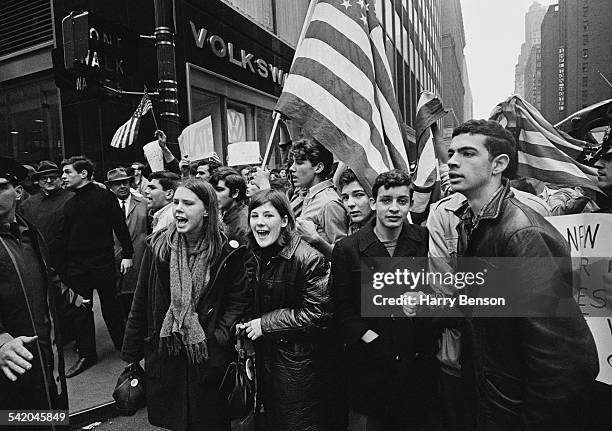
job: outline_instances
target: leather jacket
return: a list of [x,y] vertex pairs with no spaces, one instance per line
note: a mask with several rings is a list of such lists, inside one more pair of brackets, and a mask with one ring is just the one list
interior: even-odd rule
[[256,316],[261,316],[262,337],[255,342],[258,361],[257,371],[260,399],[263,403],[263,429],[274,431],[333,430],[331,420],[333,413],[331,353],[327,328],[331,317],[330,295],[328,286],[329,266],[324,257],[294,233],[280,251],[264,258],[266,252],[255,252],[257,267],[255,293],[255,306]]
[[[598,359],[593,337],[576,303],[572,301],[571,317],[466,318],[462,330],[462,370],[470,388],[475,411],[475,429],[500,431],[580,429],[580,412],[588,394],[588,388],[598,374]],[[547,257],[570,258],[569,246],[560,233],[541,216],[515,198],[506,183],[504,189],[484,209],[466,241],[466,223],[467,201],[456,213],[462,220],[458,226],[460,255],[467,257],[504,257],[537,258],[540,263]],[[515,286],[520,295],[530,294],[536,280],[540,289],[544,287],[552,298],[556,285],[572,282],[559,277],[571,277],[571,272],[554,271],[539,264],[523,268],[523,273],[517,274]]]

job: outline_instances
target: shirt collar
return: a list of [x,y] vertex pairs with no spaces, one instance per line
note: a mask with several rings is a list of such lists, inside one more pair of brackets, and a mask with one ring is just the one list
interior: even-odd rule
[[333,187],[333,183],[331,179],[330,180],[326,180],[319,183],[309,188],[308,192],[306,196],[306,199],[313,199],[317,194],[326,189],[330,187]]
[[170,208],[171,210],[172,206],[172,202],[169,203],[154,213],[154,217],[158,217],[159,216],[164,212],[168,210]]
[[131,201],[131,197],[132,199],[131,192],[126,199],[121,199],[117,198],[120,205],[121,207],[122,202],[125,201],[126,208],[129,208]]

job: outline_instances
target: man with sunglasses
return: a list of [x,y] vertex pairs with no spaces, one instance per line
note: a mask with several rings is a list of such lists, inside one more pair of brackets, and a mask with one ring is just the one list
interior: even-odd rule
[[50,161],[45,160],[40,163],[36,172],[32,176],[32,180],[38,183],[41,192],[34,195],[22,203],[19,209],[20,213],[40,230],[48,245],[50,258],[50,265],[60,273],[64,271],[64,249],[62,244],[61,233],[64,220],[63,210],[66,202],[73,197],[74,193],[61,187],[62,183],[58,166]]

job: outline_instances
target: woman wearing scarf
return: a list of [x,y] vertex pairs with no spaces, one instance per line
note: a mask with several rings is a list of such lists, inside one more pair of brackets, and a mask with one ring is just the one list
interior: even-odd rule
[[151,235],[148,240],[131,310],[126,327],[122,358],[131,364],[145,357],[148,418],[151,424],[174,430],[230,431],[226,403],[217,389],[229,362],[234,356],[232,337],[235,323],[245,312],[251,300],[245,271],[246,248],[233,241],[227,241],[219,224],[218,205],[215,192],[211,185],[201,180],[194,179],[187,181],[177,188],[173,200],[175,223]]
[[255,194],[251,199],[249,207],[249,219],[257,266],[254,307],[257,318],[239,326],[251,340],[255,340],[259,402],[263,404],[263,415],[258,415],[259,429],[270,431],[318,431],[339,429],[333,425],[334,412],[333,393],[333,363],[330,348],[331,342],[327,329],[331,315],[330,293],[328,288],[329,266],[322,254],[303,241],[295,232],[295,219],[288,200],[282,192],[265,190]]

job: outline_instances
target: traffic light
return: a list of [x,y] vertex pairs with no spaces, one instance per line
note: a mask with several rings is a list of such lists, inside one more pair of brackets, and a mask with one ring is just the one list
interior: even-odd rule
[[78,63],[82,63],[88,55],[89,45],[89,12],[72,12],[62,20],[63,47],[64,55],[64,63],[66,70],[71,70],[75,68]]

